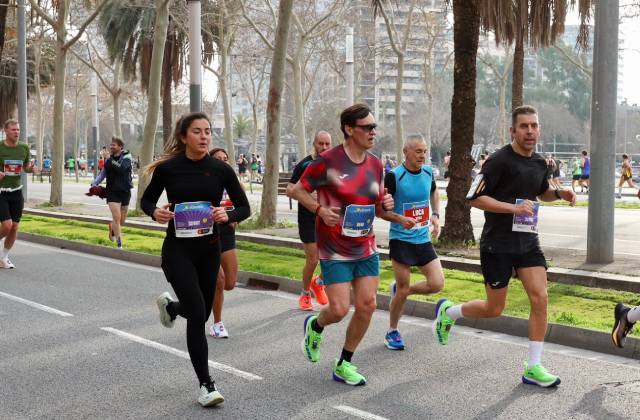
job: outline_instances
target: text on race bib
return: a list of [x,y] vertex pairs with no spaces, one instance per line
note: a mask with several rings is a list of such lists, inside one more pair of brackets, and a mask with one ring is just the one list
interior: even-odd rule
[[[512,227],[512,231],[516,232],[533,233],[538,233],[538,224],[539,202],[535,201],[533,203],[533,216],[522,216],[514,214]],[[518,205],[525,201],[524,199],[516,199],[515,205]]]
[[174,217],[175,233],[177,238],[191,238],[200,237],[212,234],[213,230],[212,207],[211,202],[188,202],[177,204],[174,209]]
[[350,237],[360,237],[367,236],[370,232],[372,228],[375,215],[375,205],[371,204],[372,205],[350,205],[346,207],[342,228],[342,235]]
[[427,201],[419,201],[421,202],[405,203],[403,205],[403,215],[406,217],[412,218],[416,220],[416,224],[411,230],[421,229],[425,228],[429,226],[430,215],[429,202]]
[[5,160],[4,162],[4,166],[3,171],[5,175],[6,176],[20,176],[22,172],[23,162],[24,161],[18,160]]

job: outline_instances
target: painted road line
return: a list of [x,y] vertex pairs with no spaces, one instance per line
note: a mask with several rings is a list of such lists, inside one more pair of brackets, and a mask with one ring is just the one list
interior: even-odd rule
[[6,293],[0,292],[0,296],[7,298],[7,299],[15,301],[49,313],[50,313],[64,317],[71,317],[74,315],[69,313],[47,306],[31,301]]
[[383,417],[345,405],[341,405],[339,406],[335,406],[332,408],[362,419],[371,420],[389,420]]
[[[159,343],[110,327],[103,327],[100,329],[118,336],[143,345],[189,360],[191,359],[187,352]],[[208,363],[210,367],[248,380],[262,380],[263,378],[257,375],[239,370],[230,366],[209,360]]]

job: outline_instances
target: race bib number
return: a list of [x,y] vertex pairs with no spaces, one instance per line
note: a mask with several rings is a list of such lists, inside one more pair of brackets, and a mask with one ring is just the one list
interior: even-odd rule
[[[513,220],[512,231],[516,232],[533,233],[538,233],[538,222],[539,202],[533,202],[533,216],[524,216],[514,215]],[[520,204],[526,200],[523,199],[516,199],[515,205]]]
[[422,202],[406,203],[403,204],[403,216],[415,219],[417,223],[411,230],[416,230],[426,228],[429,226],[430,214],[428,201],[420,201]]
[[212,203],[202,201],[200,202],[189,202],[177,204],[174,209],[174,215],[175,233],[177,238],[191,238],[200,237],[212,234],[213,230],[212,209],[211,211]]
[[367,236],[370,232],[372,228],[375,215],[375,205],[350,205],[346,207],[342,228],[342,235],[349,237],[360,237]]
[[5,176],[20,176],[22,172],[23,162],[24,161],[18,160],[5,160],[4,163],[4,168],[3,172],[5,173]]

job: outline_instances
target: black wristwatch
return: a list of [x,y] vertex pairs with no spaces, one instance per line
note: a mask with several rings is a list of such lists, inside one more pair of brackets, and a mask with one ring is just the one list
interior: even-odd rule
[[438,220],[440,216],[439,213],[435,212],[434,212],[433,211],[432,216],[434,216],[438,217]]

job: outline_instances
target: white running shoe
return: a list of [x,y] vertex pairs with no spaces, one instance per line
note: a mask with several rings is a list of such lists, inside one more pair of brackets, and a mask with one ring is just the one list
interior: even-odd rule
[[224,326],[223,322],[221,321],[217,323],[212,324],[210,328],[210,333],[212,337],[217,338],[228,338],[229,336],[228,332]]
[[168,313],[167,308],[168,304],[173,301],[169,292],[164,292],[156,299],[156,303],[159,310],[160,321],[163,326],[168,328],[172,328],[175,324],[175,320],[171,318],[170,314]]
[[220,404],[224,402],[224,398],[217,389],[214,382],[212,381],[206,384],[202,384],[200,387],[200,391],[198,401],[203,407],[207,407],[214,406]]
[[9,269],[14,269],[15,267],[15,265],[7,258],[3,259],[0,259],[0,268]]

